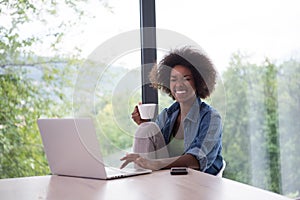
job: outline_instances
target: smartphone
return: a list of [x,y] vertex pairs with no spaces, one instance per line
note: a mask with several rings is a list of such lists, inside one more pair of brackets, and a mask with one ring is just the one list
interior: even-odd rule
[[170,174],[173,175],[184,175],[188,174],[188,171],[186,167],[173,167],[172,169],[171,167]]

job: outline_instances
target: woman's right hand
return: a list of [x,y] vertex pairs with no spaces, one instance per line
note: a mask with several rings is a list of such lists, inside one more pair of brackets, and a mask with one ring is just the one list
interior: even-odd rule
[[[138,108],[138,106],[135,106],[135,107],[132,113],[131,112],[131,117],[136,124],[139,125],[144,122],[146,122],[150,120],[141,119],[140,114]],[[139,104],[141,104],[140,102]]]

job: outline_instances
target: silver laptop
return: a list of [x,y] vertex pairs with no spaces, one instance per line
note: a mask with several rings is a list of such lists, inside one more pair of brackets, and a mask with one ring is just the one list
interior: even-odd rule
[[52,174],[70,176],[90,178],[101,179],[112,179],[144,174],[151,173],[151,170],[144,169],[126,168],[122,169],[105,166],[102,157],[93,122],[93,120],[89,118],[73,119],[38,119],[37,121],[49,166]]

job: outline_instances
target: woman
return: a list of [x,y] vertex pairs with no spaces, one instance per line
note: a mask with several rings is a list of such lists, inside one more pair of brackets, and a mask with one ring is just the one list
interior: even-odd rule
[[162,59],[158,66],[154,67],[150,75],[150,79],[154,87],[160,89],[176,101],[168,108],[163,110],[158,116],[155,122],[147,122],[141,119],[137,107],[135,107],[132,118],[139,126],[135,135],[134,148],[134,153],[128,154],[120,160],[124,161],[121,168],[125,167],[128,163],[133,162],[138,166],[154,170],[164,169],[174,167],[187,167],[196,169],[211,174],[216,175],[223,166],[221,153],[222,147],[222,131],[221,118],[217,111],[201,100],[207,98],[213,90],[216,82],[216,72],[210,59],[200,51],[189,47],[185,47],[171,52]]

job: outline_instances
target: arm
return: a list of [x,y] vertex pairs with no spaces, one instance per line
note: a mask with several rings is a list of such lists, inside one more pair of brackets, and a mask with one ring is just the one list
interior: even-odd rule
[[125,157],[121,158],[121,161],[126,161],[122,164],[121,169],[131,162],[133,162],[141,167],[148,169],[154,170],[167,169],[173,167],[187,167],[197,169],[199,169],[199,163],[197,159],[192,155],[190,154],[186,154],[181,156],[169,158],[159,159],[147,159],[142,157],[138,154],[137,154],[131,153],[133,154],[127,154]]
[[190,154],[186,154],[181,156],[176,157],[163,159],[159,159],[158,161],[160,165],[161,169],[166,169],[174,167],[187,167],[195,169],[199,169],[199,164],[198,160],[192,155]]

